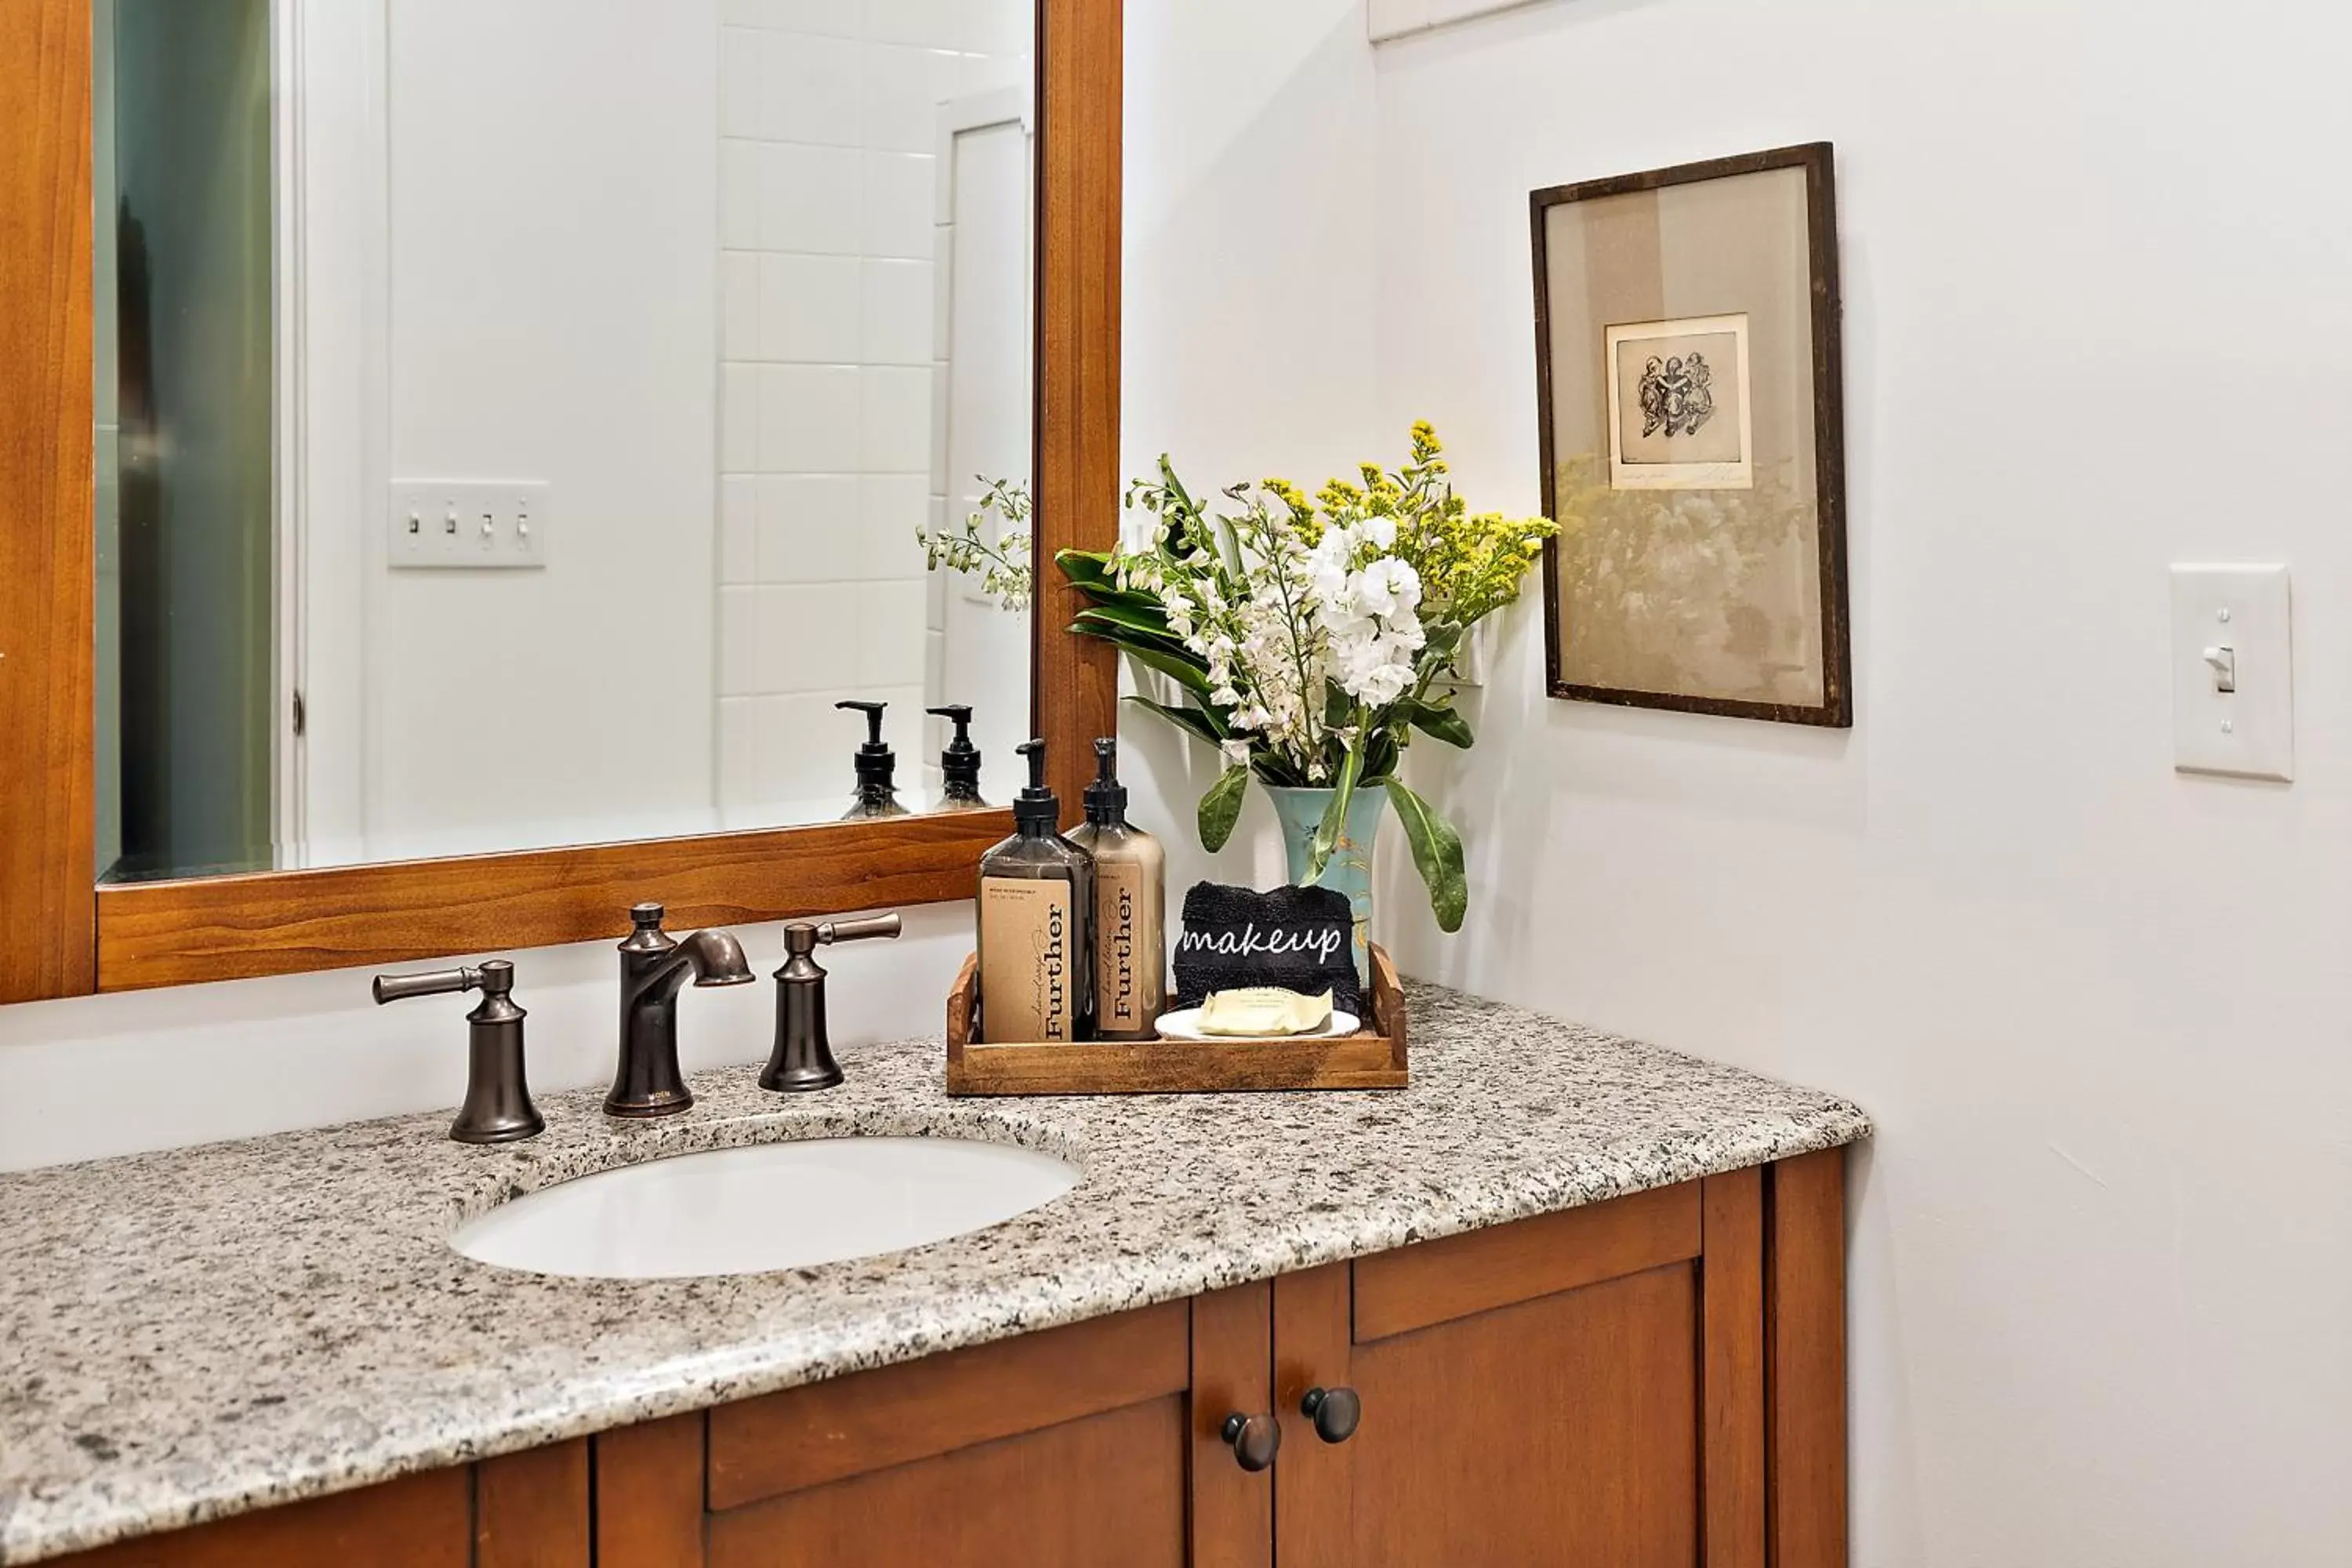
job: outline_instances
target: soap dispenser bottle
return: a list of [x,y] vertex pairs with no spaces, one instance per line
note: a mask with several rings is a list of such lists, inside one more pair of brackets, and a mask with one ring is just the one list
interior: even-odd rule
[[1117,778],[1117,741],[1108,736],[1095,741],[1098,776],[1084,790],[1085,822],[1069,834],[1070,840],[1091,854],[1095,862],[1096,1026],[1098,1039],[1147,1040],[1157,1037],[1156,1021],[1165,1008],[1165,854],[1159,841],[1127,820],[1128,792]]
[[896,795],[894,780],[895,754],[882,740],[883,716],[887,704],[880,701],[847,700],[837,702],[835,708],[864,712],[868,722],[868,739],[854,755],[856,791],[851,806],[841,820],[899,816],[909,815]]
[[969,728],[972,710],[966,704],[952,704],[927,709],[927,713],[949,719],[954,726],[954,735],[942,751],[940,761],[944,788],[939,808],[942,813],[986,809],[986,804],[980,795],[979,781],[982,754],[970,738]]
[[1015,749],[1029,761],[1030,783],[1013,802],[1016,832],[983,855],[979,867],[978,933],[982,1026],[986,1039],[1003,1043],[1070,1042],[1091,1038],[1094,1026],[1093,963],[1094,866],[1091,855],[1058,833],[1059,801],[1045,783],[1045,742],[1033,739]]

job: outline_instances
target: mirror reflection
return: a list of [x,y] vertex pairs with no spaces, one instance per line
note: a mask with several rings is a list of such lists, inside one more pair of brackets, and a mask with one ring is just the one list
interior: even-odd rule
[[1004,801],[1030,721],[1029,625],[973,576],[927,570],[921,533],[958,524],[985,500],[979,475],[1026,479],[1032,446],[1033,15],[1028,0],[779,6],[749,0],[98,0],[94,151],[97,194],[99,874],[109,880],[343,864],[827,821],[863,809],[953,809],[941,763],[956,726],[928,710],[968,706],[982,798]]

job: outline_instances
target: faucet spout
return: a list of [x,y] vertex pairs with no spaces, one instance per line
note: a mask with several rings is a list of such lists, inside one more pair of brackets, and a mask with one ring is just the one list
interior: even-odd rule
[[641,982],[641,995],[672,1003],[689,978],[698,988],[748,984],[755,978],[740,943],[730,932],[708,928],[677,941],[664,962],[650,967]]
[[707,929],[677,941],[661,930],[665,912],[661,905],[648,903],[633,908],[634,932],[619,945],[621,977],[619,1058],[614,1082],[603,1105],[608,1116],[650,1119],[683,1111],[693,1103],[679,1069],[677,1043],[677,998],[689,979],[698,987],[741,984],[754,978],[740,943],[726,931]]

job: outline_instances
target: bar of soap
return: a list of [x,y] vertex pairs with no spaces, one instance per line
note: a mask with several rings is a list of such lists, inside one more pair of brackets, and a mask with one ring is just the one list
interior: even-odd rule
[[1316,1030],[1327,1025],[1333,1015],[1333,994],[1329,990],[1312,997],[1279,987],[1252,987],[1209,994],[1201,1008],[1198,1026],[1203,1034],[1236,1037],[1287,1037]]

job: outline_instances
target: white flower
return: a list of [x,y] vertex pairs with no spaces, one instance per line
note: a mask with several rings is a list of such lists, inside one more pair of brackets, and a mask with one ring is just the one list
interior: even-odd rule
[[1247,739],[1235,738],[1224,741],[1220,743],[1219,749],[1225,760],[1228,768],[1248,766],[1251,754],[1251,743]]
[[1412,616],[1421,598],[1421,585],[1416,570],[1408,563],[1393,557],[1382,557],[1370,563],[1361,574],[1362,585],[1358,594],[1366,612],[1383,616]]

